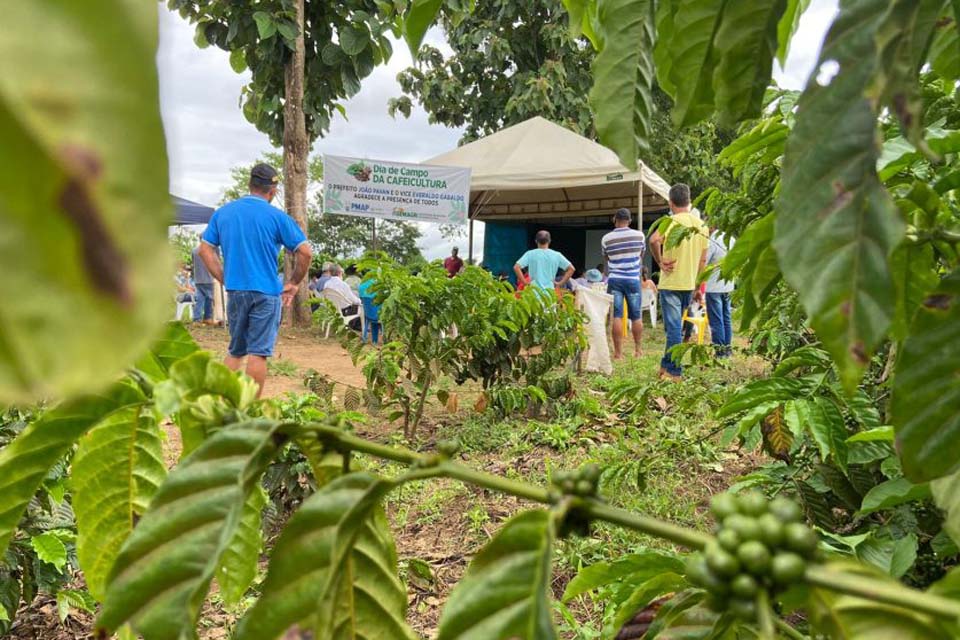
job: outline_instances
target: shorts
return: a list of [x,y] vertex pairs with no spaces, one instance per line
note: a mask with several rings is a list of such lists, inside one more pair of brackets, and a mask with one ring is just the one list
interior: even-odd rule
[[266,294],[256,291],[229,291],[227,313],[230,335],[229,354],[234,357],[253,355],[268,357],[272,356],[274,345],[277,337],[281,314],[281,300],[279,296]]
[[631,321],[641,320],[641,287],[639,278],[633,279],[617,279],[609,279],[607,285],[607,293],[613,295],[613,318],[622,318],[624,311],[624,301],[626,298],[628,316]]

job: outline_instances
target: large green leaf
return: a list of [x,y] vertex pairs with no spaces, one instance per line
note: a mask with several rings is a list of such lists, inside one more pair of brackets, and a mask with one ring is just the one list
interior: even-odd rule
[[245,504],[239,525],[223,554],[220,565],[215,575],[224,603],[231,607],[239,603],[256,576],[263,544],[261,529],[261,513],[268,500],[264,490],[258,486],[252,491]]
[[306,500],[289,521],[274,548],[267,576],[262,586],[262,596],[241,621],[237,629],[236,640],[269,640],[277,637],[292,625],[310,618],[322,607],[328,615],[319,624],[334,623],[335,629],[317,637],[380,640],[407,639],[414,636],[405,623],[406,591],[397,576],[396,552],[377,500],[393,483],[365,474],[355,473],[335,479]]
[[684,563],[676,557],[657,552],[650,551],[627,555],[610,562],[597,562],[582,569],[568,584],[561,599],[565,602],[584,593],[605,585],[623,580],[627,580],[638,584],[660,573],[666,572],[683,573]]
[[426,32],[436,19],[444,0],[411,0],[409,8],[403,20],[403,34],[413,57],[416,61],[418,51]]
[[[727,0],[676,0],[673,4],[672,20],[668,28],[673,37],[665,37],[660,31],[657,43],[657,73],[661,85],[674,99],[673,120],[677,126],[686,126],[710,116],[714,110],[713,74],[718,60],[714,37],[720,24]],[[661,59],[669,59],[669,66],[659,64]]]
[[37,491],[48,471],[73,445],[84,432],[113,412],[129,406],[142,404],[147,400],[138,388],[126,383],[118,383],[102,394],[83,397],[63,404],[47,412],[17,436],[13,442],[0,450],[0,557],[6,549],[12,533],[30,500]]
[[958,31],[957,24],[952,18],[938,23],[928,55],[928,60],[934,72],[950,83],[960,77],[960,35]]
[[877,107],[866,95],[876,67],[875,36],[888,0],[845,0],[824,44],[819,64],[839,64],[839,71],[829,83],[821,84],[815,73],[799,101],[795,127],[787,144],[773,241],[785,279],[797,290],[814,328],[837,363],[843,385],[848,391],[854,388],[875,347],[884,336],[895,307],[895,290],[887,260],[904,233],[904,225],[876,174],[878,148],[876,127]]
[[241,520],[245,504],[282,440],[273,422],[251,421],[230,426],[219,431],[186,458],[172,471],[151,502],[148,510],[124,544],[108,577],[107,594],[97,624],[99,632],[112,633],[129,620],[145,640],[177,640],[191,635],[204,598],[225,550]]
[[713,38],[713,44],[717,61],[712,80],[715,94],[715,105],[721,123],[732,125],[744,119],[759,115],[765,94],[770,84],[773,59],[777,49],[778,24],[786,8],[787,0],[726,0],[723,10],[723,18]]
[[199,349],[192,336],[183,324],[179,322],[171,322],[167,324],[165,332],[153,343],[149,351],[134,364],[135,368],[155,382],[165,379],[169,376],[170,367],[177,361],[190,355]]
[[54,532],[47,532],[30,537],[30,544],[38,559],[55,567],[58,572],[62,572],[67,562],[67,550],[62,540]]
[[116,412],[96,426],[81,438],[73,463],[70,481],[73,493],[73,506],[78,528],[77,552],[88,589],[98,599],[103,599],[106,589],[106,578],[124,541],[131,533],[137,520],[146,512],[148,503],[166,476],[160,432],[153,414],[135,405]]
[[954,472],[960,464],[956,451],[960,438],[960,268],[944,278],[938,287],[923,302],[916,314],[908,338],[904,341],[896,367],[890,411],[896,431],[898,449],[905,475],[916,482],[933,479]]
[[640,152],[648,148],[647,139],[649,135],[653,109],[652,86],[654,81],[653,46],[655,39],[655,3],[651,0],[611,0],[601,4],[598,19],[605,36],[605,44],[593,63],[594,84],[590,94],[590,104],[595,116],[595,124],[600,141],[616,152],[624,166],[632,169],[636,167]]
[[532,510],[514,516],[474,558],[464,577],[450,595],[441,617],[438,640],[488,640],[492,638],[523,638],[527,640],[554,639],[556,635],[551,619],[550,591],[552,547],[555,535],[555,525],[551,513],[541,510]]
[[791,42],[803,13],[810,4],[810,0],[788,0],[787,5],[778,25],[777,34],[778,45],[777,46],[777,59],[782,67],[785,65]]
[[931,493],[930,485],[926,483],[915,484],[904,478],[897,478],[882,483],[873,487],[863,498],[859,513],[863,515],[889,508],[917,500],[921,500],[930,497]]
[[11,64],[0,77],[0,213],[0,266],[4,274],[0,289],[0,402],[26,402],[43,397],[59,398],[104,387],[149,344],[172,304],[172,257],[166,237],[171,212],[164,137],[160,118],[156,67],[157,7],[125,0],[107,0],[92,10],[86,3],[45,1],[8,3],[4,8],[4,28],[0,33],[0,56],[30,64]]
[[934,269],[933,248],[929,245],[918,246],[905,244],[896,249],[891,260],[891,268],[897,293],[895,312],[891,329],[893,336],[902,342],[907,336],[909,327],[926,294],[937,285],[938,279]]
[[944,511],[946,515],[943,527],[954,541],[960,544],[960,472],[932,481],[930,485],[934,500],[938,507]]
[[912,567],[916,560],[918,541],[916,534],[911,533],[897,540],[887,537],[881,537],[873,533],[862,542],[856,546],[856,554],[859,559],[880,569],[891,576],[899,579]]
[[918,79],[919,70],[925,61],[936,23],[944,0],[895,0],[890,4],[884,21],[878,30],[876,38],[880,56],[876,86],[882,100],[898,118],[907,138],[915,144],[922,145],[922,102]]
[[652,601],[668,593],[674,592],[689,586],[683,576],[677,573],[668,571],[661,572],[645,581],[635,584],[632,593],[620,604],[613,618],[608,620],[604,628],[604,636],[613,637],[621,627],[639,611],[644,608]]
[[750,409],[763,403],[782,402],[807,396],[810,392],[810,383],[808,379],[802,378],[784,378],[776,377],[760,379],[743,386],[730,396],[725,404],[720,407],[716,414],[718,418],[728,417]]
[[[810,621],[816,631],[833,640],[947,640],[952,637],[949,633],[928,616],[907,609],[879,603],[853,596],[839,594],[815,587],[810,594]],[[839,574],[854,573],[882,584],[897,585],[896,581],[885,575],[864,565],[854,565],[847,563],[831,563],[828,567]]]

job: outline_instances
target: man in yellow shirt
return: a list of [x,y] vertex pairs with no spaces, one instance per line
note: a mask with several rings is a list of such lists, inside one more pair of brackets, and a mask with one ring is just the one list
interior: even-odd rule
[[[690,188],[685,184],[676,184],[669,191],[670,219],[662,235],[658,229],[650,238],[651,253],[661,268],[659,292],[666,336],[666,350],[661,362],[660,376],[678,380],[682,374],[682,368],[670,357],[670,350],[682,340],[682,314],[694,294],[698,277],[705,265],[709,236],[709,229],[691,209]],[[679,233],[681,226],[692,230],[677,246],[664,249],[672,233]]]

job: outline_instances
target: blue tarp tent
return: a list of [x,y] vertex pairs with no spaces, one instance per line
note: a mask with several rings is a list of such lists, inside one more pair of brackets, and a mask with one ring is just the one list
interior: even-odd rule
[[175,205],[176,211],[175,225],[202,225],[208,223],[215,209],[171,194],[171,198]]

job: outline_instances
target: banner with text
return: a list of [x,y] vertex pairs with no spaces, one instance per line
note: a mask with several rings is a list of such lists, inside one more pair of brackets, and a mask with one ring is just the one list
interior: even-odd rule
[[323,155],[324,183],[324,212],[328,213],[409,221],[433,222],[447,224],[466,224],[471,173],[469,168],[434,166]]

